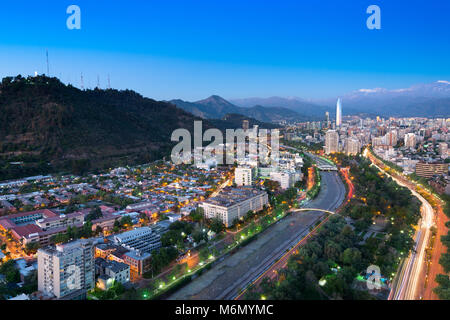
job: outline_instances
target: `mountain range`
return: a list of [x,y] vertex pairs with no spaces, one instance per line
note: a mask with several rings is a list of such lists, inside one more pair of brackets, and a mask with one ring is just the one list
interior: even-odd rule
[[[374,116],[378,115],[387,117],[391,116],[410,117],[414,116],[423,117],[450,117],[450,82],[445,80],[440,80],[431,83],[414,85],[408,88],[400,89],[387,89],[383,88],[361,89],[341,95],[344,115],[366,114]],[[294,97],[294,98],[271,97],[269,98],[257,98],[235,99],[230,101],[234,104],[243,107],[247,107],[256,104],[266,107],[271,107],[276,106],[288,108],[301,114],[306,117],[318,117],[322,118],[325,112],[329,111],[330,115],[334,115],[336,105],[337,97],[326,99],[306,100]]]
[[312,117],[310,117],[303,115],[294,110],[280,106],[268,106],[254,105],[251,107],[241,107],[234,104],[217,95],[213,95],[206,99],[194,102],[189,102],[178,99],[169,101],[178,107],[199,117],[206,119],[220,119],[229,114],[239,114],[245,116],[250,117],[262,122],[298,121],[304,121]]

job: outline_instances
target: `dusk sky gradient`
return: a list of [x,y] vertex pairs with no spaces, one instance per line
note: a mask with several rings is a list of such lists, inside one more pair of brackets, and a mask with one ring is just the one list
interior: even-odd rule
[[[323,0],[296,1],[286,0],[270,1],[236,0],[218,1],[170,0],[164,1],[45,0],[41,1],[2,1],[0,8],[0,77],[21,74],[46,73],[45,51],[48,47],[50,58],[50,74],[78,86],[83,72],[86,87],[95,87],[99,74],[101,87],[105,87],[109,73],[112,87],[122,89],[128,88],[155,99],[173,99],[198,100],[217,93],[227,99],[248,97],[291,96],[306,98],[327,98],[362,88],[384,87],[390,89],[409,87],[414,84],[450,79],[450,1],[442,0],[337,1]],[[66,26],[66,9],[71,3],[81,7],[81,30],[68,30]],[[369,30],[366,26],[366,9],[371,3],[381,7],[381,30]]]

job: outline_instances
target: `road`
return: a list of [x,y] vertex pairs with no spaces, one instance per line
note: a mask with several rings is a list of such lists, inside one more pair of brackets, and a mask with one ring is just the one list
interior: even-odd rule
[[[263,232],[253,241],[233,254],[225,257],[211,269],[169,297],[171,300],[194,299],[208,300],[213,299],[234,299],[245,288],[268,269],[291,248],[311,232],[308,230],[327,215],[322,212],[306,211],[308,212],[294,212]],[[345,187],[336,172],[322,172],[322,187],[318,197],[310,202],[306,207],[334,211],[345,200]]]
[[429,202],[414,190],[409,183],[403,181],[391,175],[377,165],[380,162],[372,156],[366,148],[363,155],[372,160],[372,164],[385,174],[390,177],[400,185],[409,189],[415,197],[417,197],[422,203],[421,211],[422,217],[414,238],[415,242],[414,250],[410,254],[404,261],[401,268],[394,281],[394,284],[388,299],[391,300],[412,300],[419,299],[421,290],[421,280],[425,266],[426,248],[431,235],[431,227],[433,226],[434,212],[432,207]]

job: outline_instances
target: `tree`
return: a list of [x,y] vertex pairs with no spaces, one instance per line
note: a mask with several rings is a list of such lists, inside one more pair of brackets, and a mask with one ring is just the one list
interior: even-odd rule
[[206,240],[207,238],[206,232],[202,232],[204,231],[200,228],[196,228],[192,234],[193,241],[196,243],[200,243],[202,240]]
[[193,222],[199,222],[203,221],[204,217],[204,209],[200,207],[195,208],[197,209],[191,211],[190,216]]
[[450,280],[448,275],[444,275],[440,274],[436,276],[436,281],[439,285],[437,287],[432,290],[438,295],[441,300],[450,300]]
[[439,262],[443,267],[445,272],[448,273],[450,272],[450,253],[443,253],[440,258],[439,261]]
[[199,251],[199,259],[202,261],[206,260],[206,258],[207,260],[210,254],[210,252],[209,248],[205,247],[203,248]]
[[102,217],[103,215],[101,209],[100,210],[99,206],[95,206],[86,217],[85,219],[86,221],[90,221],[98,219]]
[[216,233],[219,233],[223,231],[225,227],[221,220],[217,218],[213,218],[211,221],[210,226],[211,230]]
[[35,254],[39,248],[40,247],[39,242],[28,242],[25,247],[25,251],[27,255]]

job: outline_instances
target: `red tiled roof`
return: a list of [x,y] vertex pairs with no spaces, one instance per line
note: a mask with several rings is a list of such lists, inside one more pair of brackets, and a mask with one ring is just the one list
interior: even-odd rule
[[42,232],[42,229],[38,226],[34,224],[29,224],[27,225],[19,226],[12,229],[12,234],[17,236],[16,237],[19,239],[23,237],[28,238],[28,237],[30,234]]

